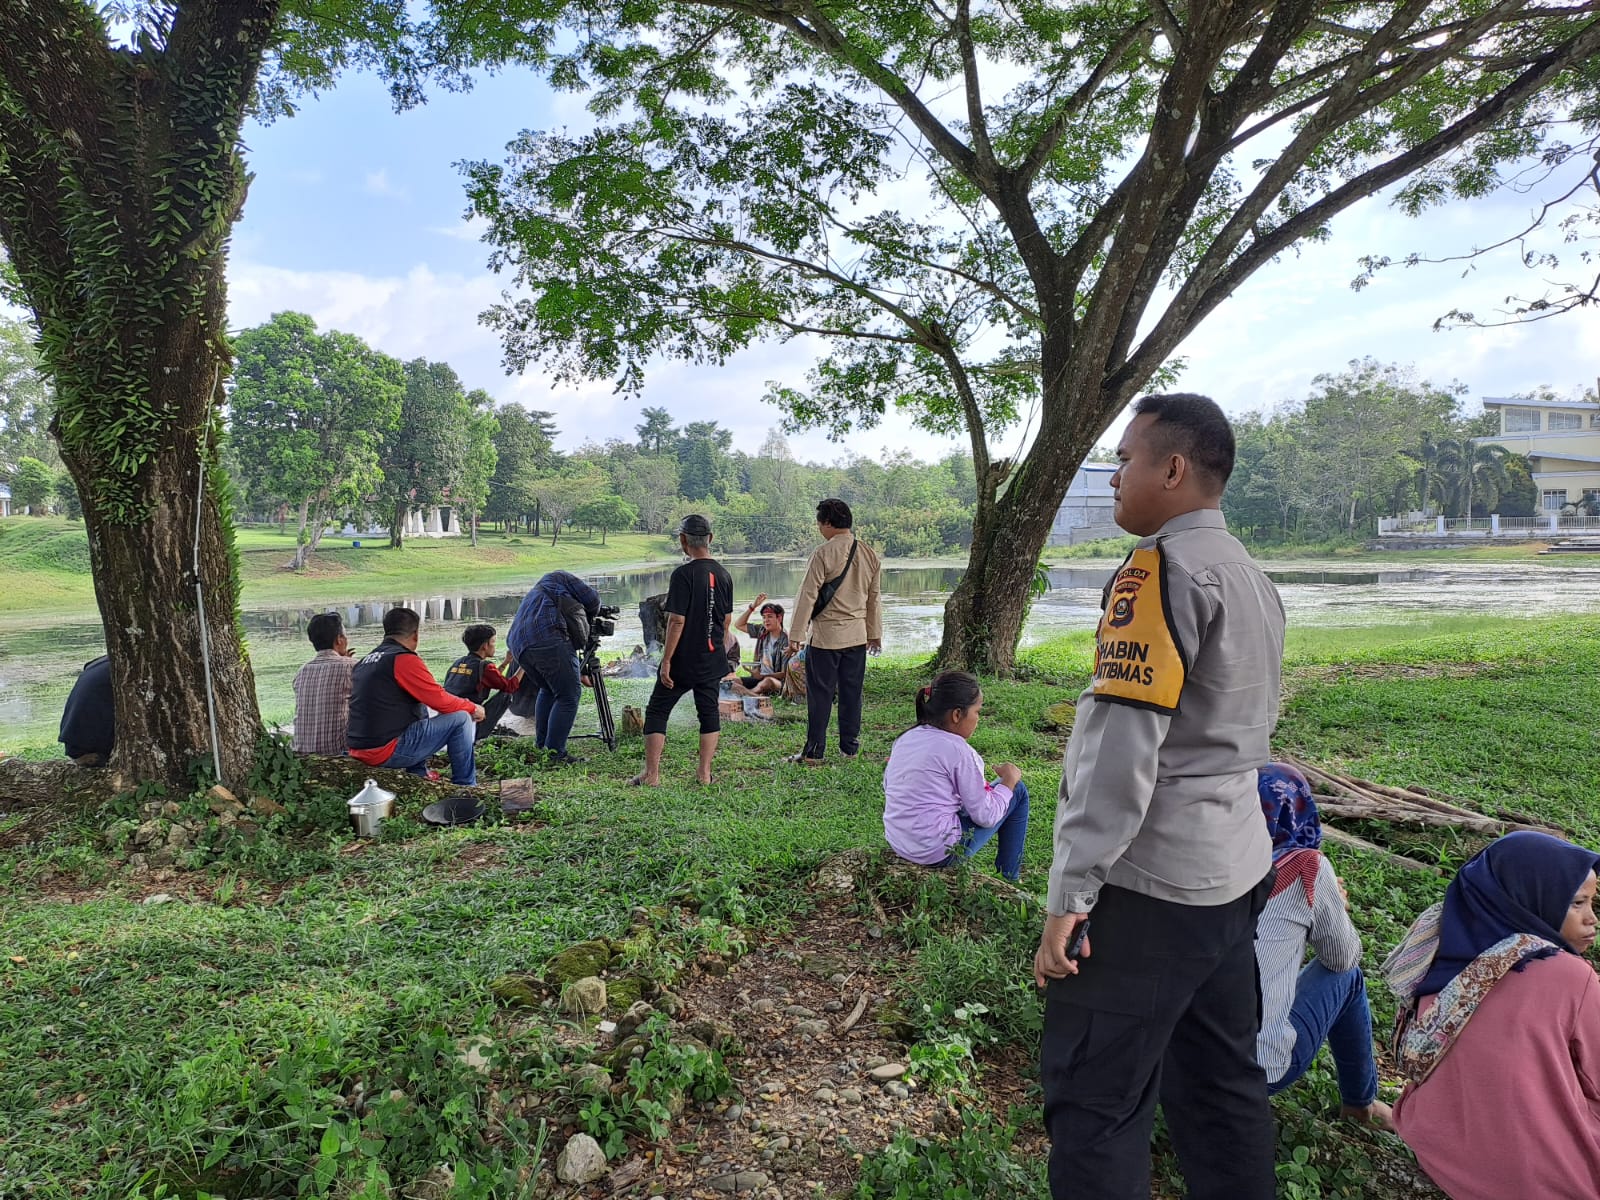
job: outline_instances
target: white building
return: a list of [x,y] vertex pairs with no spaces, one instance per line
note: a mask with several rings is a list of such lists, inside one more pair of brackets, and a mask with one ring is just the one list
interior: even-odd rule
[[1112,515],[1114,500],[1109,480],[1118,467],[1114,464],[1089,463],[1081,466],[1075,475],[1058,510],[1047,540],[1047,545],[1068,545],[1102,538],[1123,536],[1124,532],[1115,523]]

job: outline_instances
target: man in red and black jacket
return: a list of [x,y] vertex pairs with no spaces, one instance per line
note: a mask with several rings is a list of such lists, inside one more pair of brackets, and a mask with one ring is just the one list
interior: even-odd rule
[[[484,708],[470,700],[444,692],[417,653],[420,619],[415,611],[398,607],[384,614],[384,641],[354,667],[351,685],[348,743],[350,755],[369,765],[409,770],[412,774],[427,775],[426,761],[441,749],[447,749],[454,784],[475,786],[474,723],[485,718]],[[427,718],[423,705],[434,708],[440,715]]]

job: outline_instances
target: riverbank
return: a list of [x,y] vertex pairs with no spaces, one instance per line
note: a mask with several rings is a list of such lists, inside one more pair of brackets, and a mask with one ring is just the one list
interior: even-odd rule
[[[799,737],[795,710],[773,726],[730,726],[723,738],[714,790],[692,787],[693,735],[669,737],[663,790],[626,787],[642,752],[636,739],[569,772],[534,774],[540,804],[529,816],[450,832],[427,829],[403,812],[375,845],[352,842],[339,824],[340,797],[289,796],[291,813],[259,818],[259,832],[180,853],[196,870],[136,870],[94,838],[111,820],[25,848],[6,843],[17,827],[0,817],[0,875],[5,914],[0,1031],[0,1180],[41,1200],[169,1195],[320,1195],[447,1194],[439,1163],[453,1167],[454,1197],[522,1195],[577,1132],[591,1132],[609,1155],[603,1178],[566,1193],[587,1200],[628,1188],[676,1197],[713,1196],[741,1171],[754,1196],[847,1196],[1046,1198],[1032,1069],[1040,1007],[1027,980],[1039,914],[998,889],[858,859],[843,883],[817,866],[881,844],[881,769],[890,741],[909,723],[917,666],[879,661],[869,670],[864,755],[815,771],[781,762]],[[1440,633],[1368,630],[1357,649],[1314,640],[1291,650],[1277,749],[1366,779],[1438,788],[1488,812],[1501,805],[1538,814],[1589,840],[1598,837],[1600,618],[1460,622]],[[1051,852],[1049,814],[1065,732],[1045,712],[1084,684],[1093,647],[1077,635],[1026,652],[1024,679],[989,683],[975,746],[989,761],[1016,760],[1038,796],[1024,860],[1023,891],[1042,896]],[[1277,1101],[1283,1195],[1379,1200],[1429,1194],[1395,1138],[1335,1124],[1332,1072],[1320,1066]],[[1333,847],[1372,970],[1445,880],[1366,852]],[[605,964],[611,1021],[640,993],[660,1012],[610,1066],[609,1090],[586,1064],[612,1041],[588,1016],[562,1016],[547,964],[563,948],[597,937],[588,961]],[[1469,838],[1358,825],[1351,830],[1451,868],[1476,847]],[[908,1066],[914,1087],[891,1090],[868,1074],[877,1057]],[[1382,988],[1373,988],[1381,1027],[1391,1014]],[[502,750],[497,765],[516,771],[517,750]],[[1178,1196],[1164,1155],[1162,1193]]]
[[[375,592],[428,592],[447,579],[457,587],[527,586],[551,569],[616,570],[678,560],[670,538],[632,533],[610,534],[603,545],[598,534],[564,534],[553,547],[549,539],[482,533],[475,549],[467,538],[411,540],[399,551],[390,549],[386,539],[327,539],[303,572],[286,569],[295,549],[294,537],[269,526],[237,530],[243,604],[303,603],[312,604],[365,599]],[[0,623],[44,612],[66,615],[92,610],[95,603],[86,536],[82,523],[59,518],[0,518],[0,569],[7,581],[6,595],[0,598]]]

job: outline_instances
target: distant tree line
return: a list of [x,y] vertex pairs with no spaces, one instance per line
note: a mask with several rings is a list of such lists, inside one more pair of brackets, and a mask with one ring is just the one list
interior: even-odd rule
[[1533,516],[1537,499],[1527,459],[1500,446],[1475,440],[1500,431],[1494,414],[1467,415],[1462,411],[1463,384],[1440,386],[1417,378],[1413,369],[1368,359],[1352,361],[1343,372],[1316,376],[1310,394],[1267,413],[1250,412],[1234,420],[1239,458],[1224,501],[1230,522],[1258,540],[1311,540],[1373,533],[1377,517],[1415,511],[1446,516]]
[[726,552],[780,552],[800,548],[814,539],[814,501],[837,495],[861,510],[861,528],[888,554],[912,556],[962,550],[969,544],[978,490],[970,457],[956,453],[929,465],[900,452],[877,462],[854,455],[829,466],[796,462],[782,433],[773,431],[754,455],[734,448],[732,432],[712,420],[678,424],[665,408],[643,408],[636,441],[616,439],[561,453],[553,414],[495,401],[484,391],[467,392],[450,366],[419,358],[403,364],[348,333],[319,330],[306,314],[286,312],[239,334],[228,411],[227,459],[243,511],[261,518],[295,519],[298,536],[294,567],[305,564],[331,522],[348,518],[388,526],[393,546],[402,546],[405,517],[413,507],[449,504],[476,540],[480,520],[497,525],[501,532],[549,536],[554,545],[565,531],[664,533],[690,508],[712,516],[720,547]]

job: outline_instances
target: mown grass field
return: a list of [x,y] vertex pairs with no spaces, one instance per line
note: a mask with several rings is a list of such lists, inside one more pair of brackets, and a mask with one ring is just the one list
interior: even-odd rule
[[[471,578],[474,587],[501,584],[526,585],[551,568],[581,569],[675,561],[678,556],[669,538],[637,534],[610,534],[603,545],[599,536],[579,531],[564,533],[553,548],[548,537],[509,537],[485,530],[476,549],[468,539],[414,539],[398,551],[390,549],[386,540],[363,539],[359,550],[346,538],[327,538],[304,572],[286,570],[295,548],[293,533],[280,534],[275,527],[245,527],[235,533],[240,560],[243,604],[263,604],[313,598],[322,603],[365,598],[374,587],[399,589],[435,586],[439,580]],[[35,620],[43,613],[74,614],[93,610],[95,600],[83,523],[59,518],[0,518],[0,569],[8,583],[0,608],[0,621]]]
[[[349,854],[337,796],[301,795],[249,845],[230,843],[164,881],[130,872],[83,828],[0,852],[0,1195],[7,1197],[537,1195],[538,1171],[573,1128],[622,1129],[630,1155],[651,1144],[649,1123],[625,1097],[564,1107],[576,1021],[496,1006],[489,984],[509,971],[536,971],[551,954],[582,938],[623,936],[647,909],[656,928],[641,965],[665,979],[705,949],[779,936],[816,903],[806,885],[814,866],[836,852],[881,844],[881,765],[891,739],[908,724],[920,666],[899,661],[869,671],[866,752],[859,761],[815,771],[779,762],[799,737],[793,724],[729,727],[711,791],[692,786],[692,736],[671,738],[660,792],[626,787],[641,754],[636,740],[569,773],[537,775],[544,797],[535,821],[442,832],[396,818],[380,844]],[[1592,781],[1600,777],[1600,619],[1465,622],[1424,637],[1414,628],[1295,635],[1279,748],[1368,779],[1435,787],[1476,805],[1533,811],[1593,842],[1600,834]],[[949,1014],[981,1003],[992,1053],[1033,1046],[1039,1010],[1029,979],[1036,915],[1004,908],[981,939],[955,929],[956,908],[923,895],[900,910],[884,944],[912,1018],[908,1034],[937,1062],[950,1057]],[[1050,854],[1050,805],[1064,734],[1043,727],[1043,709],[1076,693],[1088,671],[1090,639],[1076,636],[1030,651],[1022,679],[989,684],[977,746],[989,761],[1017,760],[1037,796],[1022,882],[1042,896]],[[1353,1132],[1326,1119],[1337,1102],[1330,1071],[1323,1067],[1278,1100],[1285,1197],[1412,1195],[1410,1156],[1391,1136]],[[1040,1160],[1011,1147],[996,1121],[951,1135],[863,1146],[855,1195],[943,1197],[962,1179],[973,1195],[1045,1197]],[[1443,878],[1401,869],[1379,856],[1333,848],[1373,968],[1418,910],[1441,894]],[[1353,830],[1450,868],[1476,847],[1449,833],[1397,835],[1371,824]],[[494,1073],[486,1079],[460,1062],[459,1046],[478,1033],[495,1040]],[[424,1182],[440,1162],[455,1166],[453,1190],[427,1192]],[[1385,992],[1372,987],[1381,1026],[1392,1013]],[[554,1098],[530,1110],[508,1105],[511,1096]],[[0,817],[0,846],[16,828]],[[982,1073],[969,1093],[982,1108]]]

